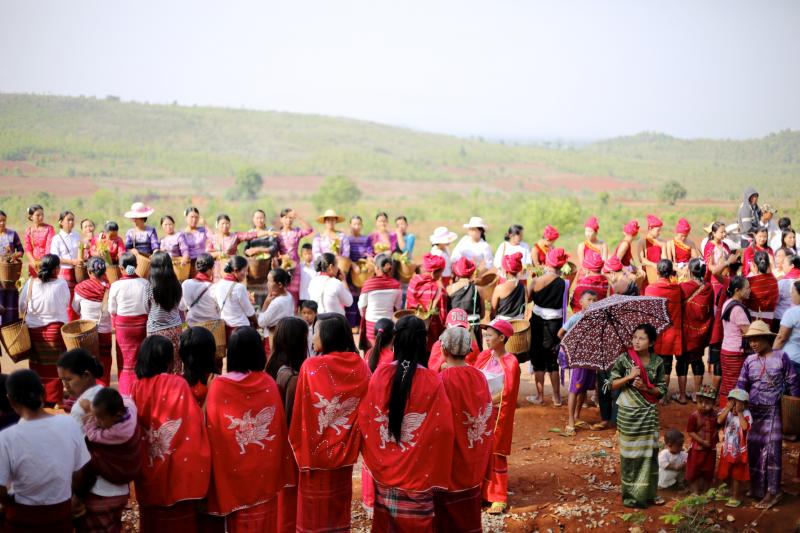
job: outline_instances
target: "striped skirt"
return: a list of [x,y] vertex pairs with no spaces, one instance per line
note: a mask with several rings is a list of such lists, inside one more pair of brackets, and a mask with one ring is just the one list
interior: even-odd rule
[[183,373],[183,363],[179,354],[179,344],[180,336],[183,330],[182,325],[180,325],[153,331],[147,333],[147,336],[161,336],[167,338],[171,343],[173,347],[173,358],[172,373],[182,375]]
[[323,531],[330,533],[349,532],[351,523],[352,474],[353,466],[346,467],[330,470],[300,470],[298,478],[297,511],[297,533],[309,533]]
[[272,497],[268,501],[230,513],[225,518],[225,529],[226,533],[267,533],[277,531],[278,509],[278,497]]
[[747,356],[740,352],[730,352],[725,350],[721,350],[720,359],[721,363],[722,377],[719,394],[719,403],[721,408],[725,407],[727,403],[727,394],[736,387],[742,368]]
[[434,492],[435,531],[455,531],[467,533],[480,533],[482,529],[481,508],[481,486],[456,492],[444,491],[438,491]]
[[61,354],[67,350],[63,341],[60,329],[63,323],[55,322],[42,327],[34,328],[29,328],[32,347],[30,355],[30,369],[34,370],[42,380],[45,390],[44,401],[48,404],[61,404],[63,397],[63,386],[58,376],[56,363]]
[[148,315],[126,316],[115,315],[114,320],[118,377],[118,387],[120,394],[129,396],[133,385],[136,381],[135,371],[138,349],[147,335],[146,327]]
[[68,500],[59,504],[35,506],[26,505],[15,503],[9,503],[5,512],[5,519],[2,530],[7,533],[71,533],[73,529],[72,524],[71,501]]
[[617,420],[619,439],[621,470],[621,483],[623,503],[627,506],[644,507],[656,497],[658,477],[659,427],[658,412],[656,406],[637,396],[633,401],[639,404],[635,406],[618,406]]
[[750,473],[750,486],[753,497],[760,499],[764,497],[766,493],[777,494],[780,490],[782,471],[782,432],[781,405],[766,405],[750,404],[749,409],[752,416],[752,424],[747,436],[748,457]]
[[129,495],[104,497],[89,493],[83,500],[87,512],[76,521],[76,533],[93,533],[122,532],[122,513],[129,500]]
[[375,505],[372,526],[372,533],[395,532],[403,532],[432,531],[434,523],[434,501],[433,490],[418,492],[406,491],[398,488],[388,487],[375,483]]
[[98,333],[99,343],[99,359],[103,367],[103,375],[100,380],[104,386],[110,386],[111,382],[112,352],[113,340],[111,331],[107,333]]

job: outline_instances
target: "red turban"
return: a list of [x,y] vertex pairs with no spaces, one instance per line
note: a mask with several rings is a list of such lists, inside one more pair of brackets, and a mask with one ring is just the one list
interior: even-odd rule
[[663,222],[661,219],[654,215],[648,215],[647,218],[648,228],[652,228],[661,227],[663,226]]
[[583,262],[583,267],[590,271],[595,272],[600,272],[604,265],[604,262],[600,254],[590,250],[585,256]]
[[558,239],[560,235],[557,229],[551,225],[547,225],[544,230],[543,238],[552,242]]
[[619,258],[615,255],[611,255],[605,262],[603,269],[604,272],[619,272],[622,270],[623,266]]
[[460,278],[470,278],[475,271],[476,268],[474,262],[465,257],[461,256],[456,262],[452,264],[452,270],[455,275]]
[[631,220],[625,225],[623,230],[625,234],[632,236],[636,236],[640,229],[639,223],[635,220]]
[[567,261],[568,257],[563,248],[555,248],[547,252],[546,258],[546,265],[553,268],[559,269],[564,266]]
[[596,216],[592,216],[588,219],[587,219],[584,225],[585,228],[589,228],[597,232],[599,231],[599,224],[598,220]]
[[516,251],[516,253],[504,256],[502,259],[501,265],[503,270],[504,271],[509,274],[515,274],[519,273],[522,269],[522,253]]
[[678,222],[674,231],[678,234],[683,234],[688,235],[691,231],[691,226],[689,222],[685,218],[681,218]]
[[432,273],[441,270],[445,269],[445,259],[442,257],[428,253],[423,258],[423,267],[427,272]]

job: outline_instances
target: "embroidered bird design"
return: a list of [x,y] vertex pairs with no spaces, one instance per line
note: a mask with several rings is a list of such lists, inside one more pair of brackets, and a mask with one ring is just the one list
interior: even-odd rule
[[413,441],[414,437],[414,432],[418,430],[428,415],[425,413],[405,413],[401,427],[401,434],[399,442],[394,439],[389,430],[388,425],[388,416],[382,413],[381,409],[376,407],[378,416],[373,420],[380,423],[379,432],[381,440],[380,448],[385,449],[387,443],[395,442],[399,447],[402,452],[407,450],[406,446],[409,448],[416,446],[416,442]]
[[245,411],[242,418],[237,418],[231,415],[225,415],[231,422],[227,429],[235,429],[235,439],[240,448],[240,454],[246,454],[246,445],[251,444],[255,444],[264,449],[265,447],[261,441],[274,441],[275,435],[269,435],[269,427],[275,415],[275,406],[269,406],[264,408],[253,417],[250,410]]
[[349,430],[353,425],[349,423],[349,418],[354,412],[358,405],[358,398],[352,396],[340,403],[341,395],[337,395],[331,400],[327,400],[324,396],[317,392],[313,393],[318,397],[319,401],[312,405],[316,408],[320,409],[318,416],[318,429],[317,434],[322,435],[324,430],[329,427],[335,430],[337,435],[341,435],[341,429]]
[[153,466],[155,459],[159,459],[166,460],[166,457],[172,454],[175,450],[171,449],[172,442],[176,434],[182,423],[182,419],[174,420],[167,420],[158,428],[153,428],[146,430],[146,436],[148,440],[148,446],[149,466]]
[[483,442],[483,437],[491,436],[492,431],[487,429],[488,420],[492,412],[492,401],[486,405],[484,410],[479,409],[477,414],[473,417],[466,411],[462,411],[466,418],[463,424],[468,426],[467,431],[468,447],[473,448],[476,442]]

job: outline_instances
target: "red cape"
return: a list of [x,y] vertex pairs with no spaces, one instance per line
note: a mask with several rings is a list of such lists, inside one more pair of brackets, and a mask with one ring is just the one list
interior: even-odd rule
[[683,348],[682,353],[688,353],[702,350],[709,344],[714,316],[714,291],[710,284],[706,284],[697,292],[700,283],[692,280],[680,284],[683,305],[682,328],[682,342]]
[[367,280],[362,287],[360,292],[361,294],[379,290],[393,290],[391,289],[401,290],[402,287],[399,281],[389,276],[382,275],[380,276],[373,277]]
[[438,375],[432,371],[420,366],[416,369],[403,420],[403,434],[399,444],[388,430],[388,403],[397,362],[378,368],[370,381],[369,390],[359,409],[358,424],[363,436],[362,455],[375,480],[384,485],[410,491],[424,491],[437,487],[446,489],[449,484],[453,450],[453,423],[450,403]]
[[[441,347],[441,342],[437,340],[434,344],[431,351],[427,367],[437,373],[441,371],[441,368],[445,361]],[[465,360],[468,365],[473,365],[480,351],[480,350],[475,339],[472,339],[471,344],[471,351],[466,355]]]
[[750,296],[744,305],[749,309],[758,312],[773,312],[778,302],[779,298],[778,283],[773,274],[769,273],[765,274],[757,274],[747,278],[750,284],[751,292]]
[[[495,405],[494,409],[497,413],[493,453],[506,456],[510,455],[514,419],[520,384],[520,368],[517,358],[511,354],[507,354],[499,360],[504,370],[504,387],[502,392],[499,406]],[[485,367],[491,356],[491,350],[486,350],[479,354],[474,366],[478,369]]]
[[580,300],[584,292],[588,290],[592,290],[597,293],[597,301],[601,300],[608,296],[609,288],[609,283],[607,278],[601,274],[592,273],[582,278],[575,286],[571,302],[571,307],[574,313],[581,311]]
[[211,381],[206,404],[206,421],[212,453],[212,473],[211,484],[208,494],[208,513],[218,515],[225,515],[234,511],[254,506],[273,498],[283,486],[293,480],[284,411],[277,386],[271,377],[263,372],[252,372],[239,382],[222,376]]
[[302,365],[299,373],[289,438],[299,468],[331,470],[354,464],[357,460],[360,443],[360,436],[356,423],[358,406],[367,392],[370,376],[368,365],[358,354],[350,352],[335,352],[307,359]]
[[428,273],[416,274],[410,281],[408,285],[406,307],[408,309],[415,309],[418,305],[427,310],[437,296],[438,290],[438,315],[443,325],[446,320],[448,296],[446,292],[436,280]]
[[645,289],[645,296],[663,297],[667,299],[667,311],[672,322],[672,324],[659,335],[656,341],[654,349],[656,354],[663,355],[678,355],[682,354],[682,305],[681,289],[679,285],[663,278],[659,278],[656,282],[648,285]]
[[455,437],[452,466],[449,487],[449,491],[458,491],[480,486],[483,480],[492,449],[496,415],[492,406],[492,400],[484,374],[471,366],[446,368],[441,374],[441,379],[451,404]]
[[139,423],[144,443],[141,476],[136,482],[136,494],[140,505],[169,506],[181,501],[204,498],[208,492],[211,466],[211,453],[202,412],[183,377],[171,374],[161,374],[139,380],[133,385],[131,396],[137,407]]

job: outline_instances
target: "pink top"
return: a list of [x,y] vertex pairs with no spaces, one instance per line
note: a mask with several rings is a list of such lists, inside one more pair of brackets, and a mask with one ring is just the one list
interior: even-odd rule
[[55,235],[55,231],[52,225],[44,224],[36,228],[30,226],[25,229],[23,246],[26,253],[30,254],[34,259],[39,260],[45,255],[50,252],[51,242]]
[[183,232],[177,232],[170,235],[166,235],[161,238],[160,249],[169,253],[171,257],[189,257],[189,249]]
[[249,232],[233,232],[226,236],[223,236],[215,233],[208,236],[206,247],[206,252],[221,252],[229,256],[237,255],[239,243],[256,238],[259,234],[255,231]]
[[[749,325],[750,323],[744,311],[741,307],[737,306],[730,312],[730,321],[722,320],[723,334],[723,340],[721,345],[721,349],[730,352],[742,353],[742,333],[740,327]],[[734,300],[730,299],[723,304],[723,313],[731,305]]]
[[97,427],[95,417],[91,415],[85,416],[83,420],[83,428],[86,438],[91,442],[114,445],[117,444],[123,444],[132,438],[135,432],[137,423],[137,413],[135,404],[130,398],[122,398],[127,411],[123,418],[109,428],[103,429]]
[[287,231],[281,230],[278,241],[279,243],[279,252],[283,255],[288,255],[295,263],[299,263],[298,245],[300,240],[313,232],[312,228],[303,229],[299,228],[292,228]]

